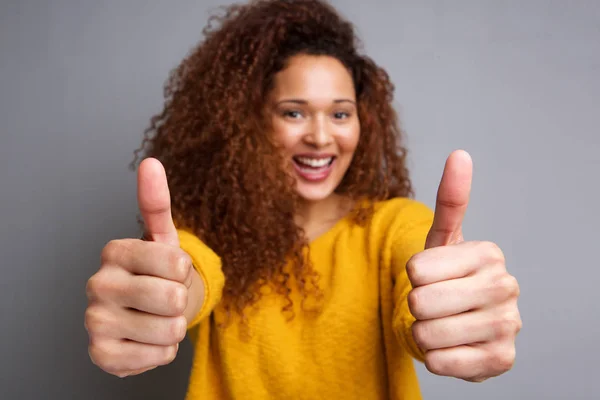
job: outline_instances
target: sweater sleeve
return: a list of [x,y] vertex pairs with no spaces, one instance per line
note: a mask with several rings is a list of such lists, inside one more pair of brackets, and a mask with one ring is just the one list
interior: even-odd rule
[[406,265],[412,256],[424,250],[425,241],[433,221],[433,213],[431,209],[419,202],[411,202],[409,206],[402,209],[398,217],[400,222],[392,241],[392,260],[391,264],[393,281],[393,317],[392,326],[397,338],[412,357],[422,362],[424,361],[424,352],[417,346],[412,334],[412,325],[415,320],[409,309],[407,297],[412,288],[406,272]]
[[192,259],[193,265],[199,274],[204,284],[204,300],[200,310],[196,316],[188,323],[188,329],[193,328],[206,318],[220,302],[225,281],[220,257],[194,234],[186,230],[178,229],[178,234],[180,242],[180,246]]

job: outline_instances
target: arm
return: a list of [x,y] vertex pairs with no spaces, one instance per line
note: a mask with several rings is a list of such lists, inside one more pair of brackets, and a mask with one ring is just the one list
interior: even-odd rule
[[408,303],[408,295],[412,288],[410,281],[407,276],[406,265],[410,258],[424,249],[426,238],[433,221],[433,211],[419,202],[414,202],[403,208],[398,216],[398,220],[403,222],[396,229],[392,243],[393,247],[391,253],[392,257],[391,264],[393,282],[393,316],[392,327],[397,338],[406,350],[416,359],[422,362],[424,361],[424,353],[415,342],[412,333],[412,328],[415,318],[410,311]]
[[204,303],[205,295],[205,286],[196,266],[194,266],[191,271],[191,282],[190,286],[188,290],[188,300],[184,315],[187,321],[192,321],[199,313]]
[[[398,333],[418,355],[424,356],[427,369],[437,375],[456,377],[471,382],[480,382],[510,370],[515,360],[515,340],[522,324],[517,304],[519,285],[515,278],[507,272],[503,253],[495,243],[480,241],[465,241],[462,232],[462,223],[468,205],[472,175],[472,162],[468,154],[458,150],[448,158],[438,190],[434,217],[426,234],[424,228],[429,224],[425,219],[415,218],[416,223],[404,231],[395,249],[397,274],[401,279],[398,284],[403,288],[402,297],[397,298],[396,323]],[[407,292],[409,280],[414,290]],[[424,351],[419,351],[415,343]],[[409,309],[415,317],[410,316]]]
[[179,229],[178,234],[181,248],[191,256],[193,266],[191,284],[188,290],[188,303],[185,312],[185,316],[188,322],[188,330],[198,324],[207,317],[221,300],[225,279],[222,269],[221,261],[217,254],[215,253],[195,235],[186,230]]

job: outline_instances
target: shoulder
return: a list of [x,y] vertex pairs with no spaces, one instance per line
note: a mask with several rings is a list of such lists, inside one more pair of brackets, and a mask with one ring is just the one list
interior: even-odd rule
[[372,205],[372,213],[363,227],[356,227],[357,232],[363,232],[368,242],[372,248],[377,248],[382,249],[397,245],[399,242],[410,241],[410,242],[419,241],[427,234],[433,222],[433,213],[432,209],[422,202],[410,198],[402,197],[368,203],[363,203],[362,207]]
[[365,230],[371,242],[379,248],[388,248],[408,243],[419,243],[423,241],[432,224],[434,212],[431,208],[424,203],[410,198],[395,198],[373,203],[373,212]]
[[401,230],[415,225],[430,224],[433,220],[434,213],[432,209],[422,202],[409,198],[402,197],[400,198],[394,198],[387,200],[374,203],[374,212],[372,218],[372,225],[384,228],[394,231]]
[[375,209],[370,223],[371,227],[370,234],[381,255],[380,261],[383,268],[391,268],[390,272],[395,276],[399,273],[413,255],[423,250],[427,236],[433,222],[434,212],[431,208],[422,202],[407,198],[396,198],[379,202],[374,204]]

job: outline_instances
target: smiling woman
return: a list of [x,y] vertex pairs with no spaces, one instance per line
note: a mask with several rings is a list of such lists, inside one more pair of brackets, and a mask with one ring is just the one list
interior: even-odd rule
[[141,373],[172,361],[187,331],[195,349],[187,399],[421,399],[413,359],[421,360],[434,373],[479,381],[508,370],[514,359],[514,337],[520,325],[516,303],[518,285],[506,272],[501,252],[495,245],[464,242],[460,227],[470,191],[471,159],[462,151],[450,156],[440,186],[435,216],[428,207],[414,200],[405,163],[406,152],[392,105],[393,87],[385,71],[359,50],[352,26],[321,0],[263,0],[231,7],[169,78],[164,110],[154,118],[139,151],[145,153],[138,172],[138,201],[144,221],[145,240],[125,239],[112,241],[103,249],[101,269],[87,282],[88,304],[85,322],[90,338],[90,359],[105,371],[122,377]]
[[[224,288],[221,303],[231,313],[242,314],[262,296],[260,288],[267,284],[288,300],[282,309],[289,317],[296,313],[290,294],[292,277],[297,282],[302,298],[322,296],[318,273],[303,252],[307,243],[352,210],[356,211],[353,220],[365,222],[373,210],[373,203],[360,200],[383,200],[394,197],[407,197],[412,195],[401,134],[392,105],[393,87],[386,72],[360,51],[353,27],[325,2],[314,0],[293,1],[254,1],[249,4],[229,7],[219,24],[212,23],[204,41],[174,71],[168,84],[168,96],[164,111],[154,119],[144,143],[145,156],[159,159],[166,170],[172,201],[173,217],[178,227],[191,231],[220,257],[228,283]],[[335,155],[331,168],[316,172],[298,161],[298,156],[328,155]]]

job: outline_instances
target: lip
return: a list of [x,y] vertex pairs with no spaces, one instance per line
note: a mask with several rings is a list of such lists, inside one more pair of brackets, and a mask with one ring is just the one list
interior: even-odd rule
[[[296,154],[293,158],[293,162],[294,168],[298,176],[304,180],[313,183],[319,183],[325,181],[330,175],[337,160],[334,154],[318,154],[304,153],[302,154]],[[295,157],[301,157],[317,159],[333,158],[332,162],[324,167],[316,168],[303,168],[296,162]]]
[[330,158],[334,157],[334,159],[336,155],[331,153],[320,153],[322,154],[316,153],[298,153],[300,154],[296,154],[292,157],[299,157],[308,158],[319,159]]

